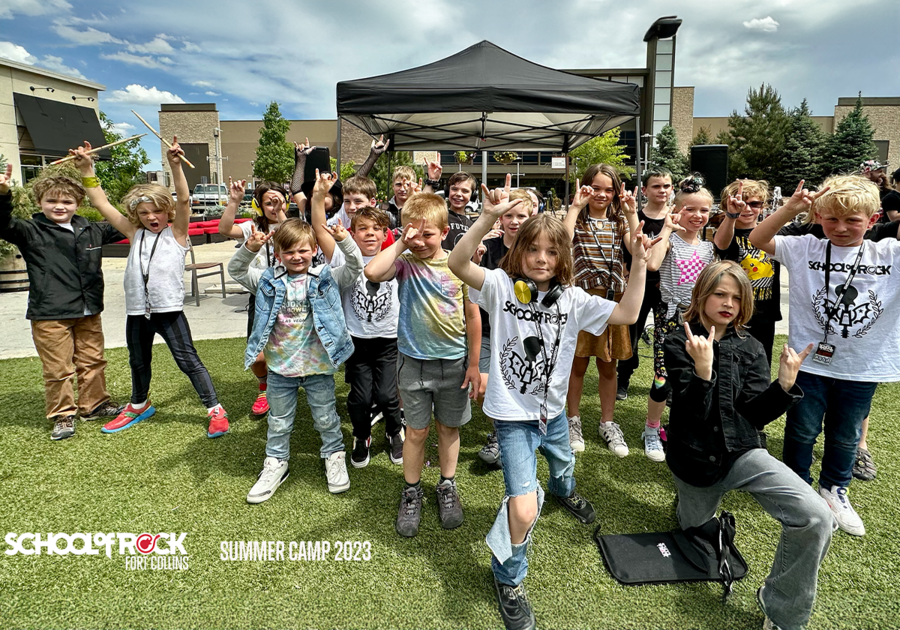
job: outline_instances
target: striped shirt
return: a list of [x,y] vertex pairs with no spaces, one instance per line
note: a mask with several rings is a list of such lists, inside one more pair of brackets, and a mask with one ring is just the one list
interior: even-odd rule
[[671,319],[675,315],[676,308],[680,305],[685,309],[690,304],[692,291],[697,278],[702,270],[715,259],[714,246],[712,242],[701,240],[695,245],[686,242],[677,234],[671,234],[669,241],[669,248],[659,270],[661,279],[660,286],[662,301],[668,305],[667,318]]
[[616,221],[589,217],[587,226],[581,222],[577,223],[574,230],[573,247],[574,279],[576,284],[586,290],[598,288],[612,289],[617,293],[624,292],[626,285],[623,251],[624,245],[623,238],[625,233],[616,229]]

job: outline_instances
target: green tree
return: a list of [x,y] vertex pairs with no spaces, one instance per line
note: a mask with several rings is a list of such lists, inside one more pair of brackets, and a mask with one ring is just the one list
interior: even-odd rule
[[[140,145],[139,140],[135,140],[110,148],[111,160],[100,160],[95,165],[95,172],[110,201],[117,205],[126,192],[134,185],[146,182],[143,171],[144,167],[149,164],[150,160],[146,152]],[[106,144],[122,140],[125,136],[114,131],[112,120],[104,112],[100,111],[99,116],[105,138]]]
[[689,162],[686,156],[679,151],[676,130],[670,125],[665,125],[656,136],[655,146],[650,147],[649,168],[665,168],[672,172],[674,181],[677,182],[684,178],[689,172]]
[[848,173],[857,171],[861,163],[869,159],[877,158],[877,148],[874,142],[874,131],[868,118],[863,111],[861,92],[857,99],[854,109],[837,124],[833,135],[828,143],[827,154],[827,168],[830,173]]
[[294,148],[286,139],[286,135],[290,128],[290,122],[283,117],[277,102],[272,101],[268,106],[263,116],[263,126],[260,130],[260,138],[256,152],[256,157],[253,167],[253,176],[263,180],[281,183],[289,181],[293,173],[294,167]]
[[[393,170],[399,166],[411,166],[416,173],[417,180],[424,177],[424,170],[421,164],[415,164],[411,154],[405,151],[390,151],[378,159],[368,176],[376,183],[378,199],[383,200],[389,200],[393,195],[393,183],[392,178]],[[448,176],[453,173],[445,171]]]
[[783,191],[792,192],[800,180],[805,180],[807,185],[818,185],[826,175],[827,141],[826,135],[812,118],[807,100],[803,99],[800,107],[792,110],[789,115],[789,123],[782,154],[779,160],[782,165],[782,170],[772,184],[781,186]]
[[693,146],[708,145],[713,143],[710,133],[711,130],[707,127],[701,126],[699,130],[692,140],[690,145]]
[[[346,180],[355,175],[358,170],[354,162],[350,161],[351,162],[345,162],[341,165],[339,177],[342,182],[346,182]],[[337,159],[334,157],[330,157],[330,167],[333,173],[337,165]]]
[[789,121],[776,89],[765,83],[757,90],[749,89],[744,115],[740,115],[735,109],[729,119],[728,143],[729,147],[730,176],[733,179],[739,177],[776,181],[781,170],[781,159]]
[[571,162],[571,168],[574,172],[575,181],[579,180],[587,169],[594,164],[603,163],[617,168],[619,172],[630,177],[634,173],[634,169],[626,165],[624,161],[631,157],[624,153],[625,147],[619,143],[621,130],[617,127],[586,142],[570,152]]

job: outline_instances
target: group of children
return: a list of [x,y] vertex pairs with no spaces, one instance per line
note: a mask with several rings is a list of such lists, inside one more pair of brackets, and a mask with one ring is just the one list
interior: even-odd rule
[[[802,187],[760,225],[757,217],[769,198],[766,182],[738,181],[723,190],[724,220],[712,242],[702,238],[714,198],[695,175],[673,187],[671,174],[661,170],[645,174],[643,210],[609,165],[593,165],[586,173],[564,222],[549,214],[533,215],[533,202],[526,192],[482,187],[483,211],[474,223],[464,215],[476,181],[463,171],[450,177],[447,200],[433,193],[441,177],[440,163],[431,162],[424,191],[417,191],[415,174],[398,169],[390,208],[377,208],[374,183],[360,173],[343,183],[327,172],[291,192],[273,183],[255,188],[255,221],[235,226],[234,217],[246,183],[234,181],[219,231],[243,242],[227,267],[231,276],[251,292],[245,365],[258,379],[260,393],[250,413],[269,417],[265,460],[246,501],[266,502],[288,477],[289,445],[300,387],[305,390],[314,426],[320,435],[328,490],[337,494],[350,489],[343,436],[336,408],[334,374],[344,364],[353,437],[350,463],[362,469],[371,458],[373,414],[383,415],[388,456],[404,470],[395,530],[406,538],[417,534],[422,516],[424,448],[434,416],[441,471],[436,491],[440,525],[450,530],[463,524],[463,509],[455,478],[461,429],[471,418],[471,399],[480,399],[495,428],[480,456],[502,465],[506,494],[487,537],[500,613],[507,628],[534,628],[535,619],[524,588],[528,547],[545,496],[537,477],[537,450],[548,460],[550,495],[583,524],[595,520],[593,505],[576,491],[574,453],[585,450],[579,402],[591,356],[600,374],[600,435],[619,458],[629,453],[622,428],[614,421],[614,402],[625,398],[637,363],[637,338],[648,313],[654,312],[654,375],[642,437],[647,458],[669,464],[678,494],[678,521],[685,528],[701,525],[713,516],[724,494],[733,488],[749,492],[783,527],[773,569],[757,594],[768,627],[797,628],[807,623],[814,601],[818,568],[830,543],[833,522],[852,535],[865,531],[846,494],[876,383],[900,380],[900,337],[882,315],[900,301],[889,275],[900,252],[896,227],[866,239],[881,207],[876,186],[858,175],[832,177],[815,193]],[[159,332],[207,408],[209,438],[228,433],[228,418],[193,344],[183,309],[183,276],[190,210],[177,139],[167,154],[179,202],[160,186],[137,185],[124,197],[125,216],[109,203],[94,174],[89,144],[71,151],[83,179],[49,175],[33,187],[42,211],[27,222],[10,217],[9,170],[0,175],[0,236],[21,247],[32,284],[28,315],[44,369],[47,417],[53,420],[53,440],[73,435],[77,411],[83,420],[110,418],[101,431],[119,432],[155,414],[149,395],[152,339]],[[125,274],[126,332],[132,376],[132,400],[121,409],[111,402],[103,381],[101,246],[124,237],[132,243]],[[790,341],[781,352],[777,379],[769,383],[774,329],[779,311],[779,263],[790,275]],[[763,427],[788,411],[783,462],[767,454]],[[810,488],[811,451],[824,426],[825,450],[817,493]],[[89,224],[74,212],[85,194],[108,221],[108,227]],[[309,221],[284,214],[292,198],[309,211]],[[667,400],[672,406],[667,437],[660,431]],[[311,147],[297,145],[298,171]],[[810,218],[806,228],[791,223],[803,211]],[[73,401],[74,372],[78,375],[79,401]],[[328,221],[329,206],[341,214]]]

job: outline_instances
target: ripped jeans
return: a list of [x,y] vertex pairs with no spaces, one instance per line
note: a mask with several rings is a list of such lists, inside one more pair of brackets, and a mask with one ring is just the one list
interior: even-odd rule
[[569,497],[575,489],[574,471],[575,459],[570,446],[567,420],[564,412],[549,420],[546,435],[541,435],[537,421],[494,421],[501,453],[506,494],[498,512],[495,522],[485,540],[492,551],[492,569],[499,582],[510,585],[518,585],[525,577],[528,565],[526,554],[531,535],[530,529],[523,544],[512,550],[508,520],[508,498],[537,492],[538,516],[543,502],[543,492],[537,480],[537,449],[543,454],[548,463],[550,475],[548,487],[550,493],[562,497]]

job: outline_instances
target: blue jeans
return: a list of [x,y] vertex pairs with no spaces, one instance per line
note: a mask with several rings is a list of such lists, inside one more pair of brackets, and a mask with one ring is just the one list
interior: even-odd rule
[[537,492],[538,510],[539,515],[543,497],[536,475],[537,460],[536,449],[547,459],[550,475],[548,486],[550,493],[562,497],[570,497],[576,486],[573,475],[575,459],[570,447],[567,417],[563,413],[548,421],[547,434],[542,436],[537,421],[494,421],[501,453],[506,494],[494,524],[485,540],[492,551],[492,569],[498,581],[504,584],[517,585],[526,577],[528,565],[526,554],[531,534],[530,529],[523,543],[516,549],[511,549],[508,519],[508,498]]
[[868,416],[877,383],[852,381],[820,376],[800,371],[797,376],[796,384],[803,390],[804,396],[787,413],[783,454],[783,462],[808,483],[811,483],[810,468],[812,461],[813,448],[824,425],[825,440],[819,485],[830,490],[832,486],[848,487],[852,477],[852,469],[861,435],[862,422]]
[[714,516],[723,497],[729,490],[740,490],[748,493],[783,527],[771,570],[765,581],[764,604],[767,616],[781,628],[786,630],[804,627],[810,617],[816,593],[818,570],[831,542],[834,517],[825,502],[805,483],[786,466],[763,449],[753,449],[739,457],[723,479],[709,487],[692,486],[673,476],[678,493],[677,515],[679,524],[683,529],[702,525]]
[[294,422],[297,403],[298,390],[301,386],[305,390],[315,428],[320,434],[322,441],[320,452],[322,458],[344,449],[339,416],[336,411],[334,375],[312,375],[304,377],[285,377],[270,371],[267,378],[267,396],[269,407],[266,455],[283,460],[289,459],[290,447],[290,437]]

